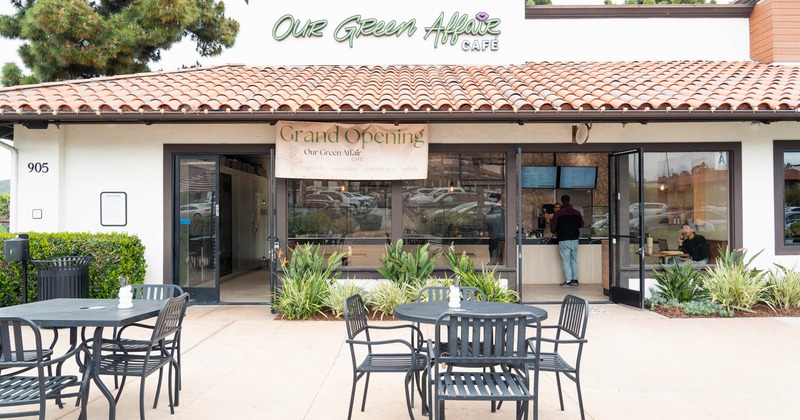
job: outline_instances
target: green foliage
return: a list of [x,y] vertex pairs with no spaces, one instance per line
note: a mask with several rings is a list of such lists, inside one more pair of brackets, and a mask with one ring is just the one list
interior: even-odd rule
[[519,300],[519,296],[517,292],[506,288],[502,288],[496,273],[497,266],[489,271],[485,266],[479,272],[474,269],[474,264],[465,252],[456,257],[454,247],[449,247],[445,256],[454,274],[460,278],[460,286],[469,286],[479,288],[485,295],[488,301],[515,303]]
[[10,215],[9,211],[10,197],[10,193],[0,193],[0,220],[8,220]]
[[22,70],[16,63],[8,62],[3,65],[0,78],[0,83],[3,86],[11,86],[40,83],[39,81],[34,75],[23,75]]
[[239,29],[238,22],[225,17],[224,3],[213,0],[105,0],[88,2],[84,0],[39,0],[35,1],[11,1],[17,11],[11,15],[0,16],[0,36],[26,41],[18,51],[23,62],[41,81],[48,81],[132,73],[148,71],[148,62],[159,60],[162,52],[188,36],[197,44],[196,51],[203,56],[213,56],[232,46]]
[[324,315],[324,303],[328,297],[330,283],[324,278],[317,275],[311,271],[305,271],[301,277],[292,278],[284,276],[282,285],[277,292],[273,304],[273,309],[281,313],[283,318],[291,320],[298,320],[307,319],[312,316],[318,314]]
[[703,296],[703,292],[700,269],[691,264],[678,264],[677,262],[672,264],[661,264],[662,271],[654,271],[654,276],[657,282],[656,287],[656,292],[668,300],[673,300],[679,302],[687,302],[695,300]]
[[344,281],[330,284],[328,296],[323,301],[323,305],[331,310],[336,318],[341,318],[343,315],[344,303],[347,297],[357,294],[364,296],[366,296],[366,292],[364,288],[357,285],[355,281]]
[[527,6],[538,5],[551,5],[553,1],[549,0],[526,0],[526,4]]
[[[93,260],[89,267],[90,291],[90,298],[113,298],[117,296],[119,288],[118,277],[125,277],[133,284],[144,282],[146,267],[143,244],[137,236],[121,233],[29,233],[31,260],[45,260],[65,256],[92,256]],[[8,306],[21,303],[21,264],[17,262],[7,262],[3,260],[0,264],[0,306]],[[35,300],[37,288],[37,271],[33,264],[28,264],[29,301]],[[5,240],[17,236],[12,234],[0,234],[0,242],[4,244]]]
[[369,304],[376,312],[381,314],[381,320],[385,316],[390,317],[394,316],[394,307],[410,302],[411,287],[408,283],[404,284],[388,281],[390,282],[381,282],[370,292]]
[[703,285],[712,301],[721,304],[725,309],[730,310],[736,309],[746,311],[750,311],[753,306],[762,300],[768,290],[768,286],[764,279],[765,273],[759,270],[750,268],[750,265],[760,252],[745,262],[745,251],[740,252],[727,250],[717,260],[716,267],[708,272]]
[[392,282],[402,285],[409,285],[413,288],[418,288],[421,284],[425,283],[433,271],[440,254],[438,253],[431,256],[429,252],[429,244],[426,244],[421,247],[417,246],[414,253],[403,251],[403,240],[399,239],[395,247],[390,244],[386,244],[386,251],[385,255],[381,257],[382,266],[375,268],[379,273]]
[[323,254],[319,253],[320,245],[299,244],[294,247],[291,258],[287,261],[282,261],[283,270],[282,285],[275,294],[273,309],[281,313],[285,319],[306,319],[316,314],[324,314],[325,302],[329,297],[330,287],[341,274],[335,270],[341,263],[341,259],[344,253],[334,253],[326,260]]
[[335,280],[342,274],[336,270],[341,264],[341,259],[346,253],[332,253],[326,261],[323,254],[319,252],[320,246],[309,244],[298,244],[293,249],[291,258],[283,265],[284,277],[291,279],[298,279],[306,277],[307,273],[331,282]]
[[735,313],[731,310],[725,309],[722,305],[712,302],[707,299],[698,300],[686,302],[679,302],[675,300],[668,300],[662,295],[657,294],[647,301],[647,305],[651,310],[657,307],[662,307],[666,308],[675,307],[681,309],[685,314],[699,316],[710,316],[717,315],[723,317],[733,317]]
[[768,290],[764,299],[767,304],[773,308],[785,308],[800,307],[800,272],[796,271],[794,268],[790,269],[777,264],[777,270],[769,272],[767,276]]

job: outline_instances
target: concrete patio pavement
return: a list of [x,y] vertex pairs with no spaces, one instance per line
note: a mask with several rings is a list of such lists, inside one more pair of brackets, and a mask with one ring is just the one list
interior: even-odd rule
[[[668,319],[654,313],[612,304],[592,305],[588,327],[589,344],[585,347],[582,384],[587,419],[777,419],[800,418],[800,398],[796,390],[800,372],[800,318],[674,319]],[[267,306],[193,306],[188,309],[183,338],[183,391],[174,416],[170,415],[166,393],[162,392],[158,409],[151,409],[157,377],[147,379],[147,419],[212,419],[346,419],[351,382],[351,365],[343,321],[276,321]],[[382,374],[372,376],[365,412],[354,411],[353,419],[407,420],[401,375]],[[540,419],[580,419],[573,383],[564,380],[565,410],[560,412],[554,375],[542,373],[540,385]],[[513,404],[493,414],[486,403],[472,403],[448,403],[447,412],[450,419],[514,419]],[[127,384],[118,408],[118,419],[138,419],[138,379]],[[90,392],[89,419],[107,418],[107,403],[94,386]],[[47,419],[77,418],[78,410],[71,405],[61,410],[51,403],[48,407]],[[550,314],[549,323],[557,320],[558,306],[544,305]],[[414,415],[423,419],[417,403]],[[357,397],[363,388],[360,382]]]

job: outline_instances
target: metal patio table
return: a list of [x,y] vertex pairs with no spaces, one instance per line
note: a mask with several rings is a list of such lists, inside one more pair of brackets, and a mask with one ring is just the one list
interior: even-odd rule
[[[0,316],[7,316],[27,318],[40,327],[70,328],[70,345],[75,347],[77,338],[77,327],[95,327],[92,346],[92,362],[86,366],[88,378],[92,379],[109,402],[109,419],[115,419],[116,407],[114,396],[104,384],[97,373],[100,359],[102,332],[105,327],[115,327],[119,328],[130,324],[157,316],[166,301],[146,300],[133,299],[133,308],[125,309],[117,309],[118,299],[88,299],[54,299],[0,308]],[[80,418],[85,419],[87,414],[82,410]]]
[[548,315],[546,310],[534,306],[519,304],[496,302],[472,301],[462,301],[460,309],[451,309],[448,305],[448,301],[437,301],[433,302],[413,302],[394,307],[394,316],[399,319],[426,324],[435,324],[439,317],[447,312],[451,312],[459,314],[476,313],[498,315],[520,313],[530,313],[530,316],[535,317],[542,321],[546,319]]

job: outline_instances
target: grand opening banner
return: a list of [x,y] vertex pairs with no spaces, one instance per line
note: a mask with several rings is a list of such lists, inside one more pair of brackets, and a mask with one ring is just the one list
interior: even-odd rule
[[424,124],[395,125],[389,124],[347,124],[280,121],[276,124],[276,177],[283,178],[360,180],[398,180],[427,178],[428,156],[428,126]]

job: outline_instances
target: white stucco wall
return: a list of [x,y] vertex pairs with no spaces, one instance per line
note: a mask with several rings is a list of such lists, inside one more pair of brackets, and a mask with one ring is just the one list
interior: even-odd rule
[[[163,268],[164,211],[163,192],[163,144],[193,144],[274,143],[274,128],[268,125],[243,124],[234,125],[64,125],[43,130],[31,130],[17,126],[14,139],[20,154],[20,181],[19,212],[14,221],[18,231],[78,231],[99,232],[120,231],[137,234],[146,246],[147,282],[161,283]],[[743,244],[753,253],[764,250],[755,263],[767,269],[775,263],[791,266],[798,262],[797,256],[776,256],[774,250],[772,140],[777,139],[800,139],[800,123],[774,123],[766,126],[739,122],[707,124],[594,124],[589,143],[627,143],[634,145],[658,142],[742,142],[743,216]],[[571,142],[571,124],[479,124],[471,125],[448,124],[430,126],[431,143],[528,143],[547,144]],[[104,227],[100,225],[99,195],[105,191],[125,191],[128,195],[128,225],[124,227]],[[46,174],[27,173],[27,162],[48,162],[51,171]],[[35,208],[42,209],[43,219],[32,219],[31,211]]]
[[[136,234],[146,246],[145,257],[148,265],[146,283],[162,283],[163,261],[164,216],[163,187],[163,157],[164,143],[252,143],[275,142],[266,124],[224,125],[73,125],[51,126],[46,130],[30,130],[20,126],[15,126],[15,145],[19,151],[21,169],[31,162],[47,162],[50,169],[46,174],[27,173],[26,169],[20,171],[18,214],[12,216],[12,224],[17,232],[110,232],[115,231]],[[122,227],[100,226],[100,192],[127,192],[127,225]],[[43,219],[32,219],[32,209],[42,209]]]
[[705,18],[689,19],[648,18],[644,19],[538,19],[525,21],[526,42],[525,61],[634,61],[657,60],[716,60],[749,61],[749,22],[748,18],[709,19]]

